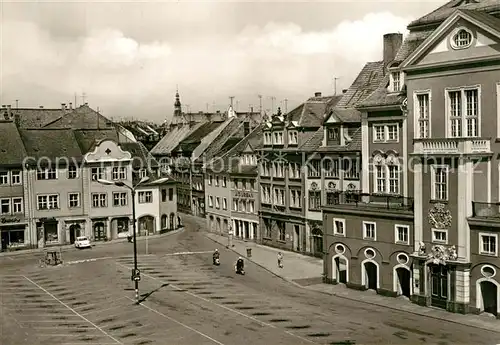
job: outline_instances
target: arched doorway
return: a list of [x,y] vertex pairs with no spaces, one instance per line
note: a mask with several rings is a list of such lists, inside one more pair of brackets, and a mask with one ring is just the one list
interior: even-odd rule
[[70,244],[74,244],[75,241],[78,236],[79,238],[80,234],[81,228],[79,224],[74,224],[70,226],[69,230]]
[[139,230],[141,234],[154,234],[155,230],[155,220],[153,216],[146,215],[139,218]]
[[497,285],[491,281],[487,280],[478,281],[478,286],[477,291],[480,296],[480,303],[479,307],[483,312],[492,314],[496,316],[498,315],[498,308],[499,290]]
[[223,231],[226,235],[228,232],[228,221],[229,220],[225,219],[223,221]]
[[177,216],[177,226],[180,227],[182,226],[182,221],[180,216]]
[[214,217],[211,215],[209,218],[209,230],[210,232],[214,232]]
[[161,226],[162,230],[167,228],[167,222],[168,218],[167,215],[163,214],[161,217]]
[[362,264],[363,270],[362,275],[363,281],[363,285],[366,289],[373,290],[377,290],[379,285],[378,278],[378,267],[375,262],[371,261],[367,261]]
[[176,214],[172,213],[170,215],[170,221],[169,225],[171,230],[175,229],[175,215]]
[[323,235],[322,231],[318,228],[314,228],[312,231],[312,236],[313,242],[312,240],[313,255],[317,257],[322,257],[323,255]]
[[409,268],[407,267],[400,266],[394,270],[396,286],[395,287],[395,291],[396,291],[398,295],[402,295],[408,297],[406,298],[411,298],[411,272]]
[[106,233],[105,226],[103,222],[95,222],[93,228],[94,240],[97,241],[101,241],[106,240]]
[[337,281],[336,282],[338,283],[347,284],[348,280],[348,260],[342,255],[337,255],[339,256],[334,256],[332,259],[332,279]]

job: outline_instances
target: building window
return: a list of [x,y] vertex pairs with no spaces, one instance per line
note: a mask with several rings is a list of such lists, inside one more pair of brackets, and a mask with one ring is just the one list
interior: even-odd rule
[[405,225],[395,225],[395,243],[408,245],[409,243],[409,226]]
[[38,210],[42,210],[57,209],[59,208],[59,195],[55,194],[51,194],[53,195],[42,195],[38,196]]
[[277,131],[279,132],[273,132],[273,144],[276,145],[283,145],[283,132],[281,131]]
[[399,138],[399,125],[397,124],[386,124],[382,125],[373,125],[373,141],[376,142],[398,142]]
[[267,161],[263,161],[261,164],[261,175],[264,176],[270,176],[270,163]]
[[278,240],[283,242],[286,241],[286,236],[285,223],[281,221],[277,221],[276,224],[278,228]]
[[233,202],[233,211],[238,211],[238,199],[234,199]]
[[147,176],[148,174],[148,173],[147,169],[140,169],[139,175],[141,179],[142,178],[143,178]]
[[138,196],[139,202],[140,204],[147,203],[151,203],[153,202],[152,191],[139,191]]
[[11,171],[11,181],[12,185],[18,185],[22,184],[21,173],[21,171],[17,170],[13,170],[15,171]]
[[11,212],[11,200],[9,199],[1,199],[0,202],[0,212],[2,215],[6,214],[10,214]]
[[355,179],[355,180],[359,179],[359,172],[358,159],[354,158],[347,158],[343,159],[343,169],[344,179]]
[[418,138],[424,139],[430,137],[430,93],[420,93],[416,95],[415,100],[415,104],[414,109],[415,107],[416,122],[417,128],[415,128],[416,133]]
[[127,204],[127,193],[125,192],[114,192],[113,195],[113,206],[126,206]]
[[447,244],[448,238],[448,231],[445,229],[432,229],[432,242],[444,244]]
[[271,187],[267,185],[262,185],[261,188],[261,199],[262,203],[272,204],[271,203]]
[[391,72],[392,86],[392,91],[394,92],[398,92],[401,90],[401,86],[400,73],[398,72],[393,72],[392,74]]
[[340,166],[338,158],[330,159],[327,158],[324,162],[323,166],[324,164],[325,177],[334,178],[339,178],[339,166]]
[[264,145],[272,145],[272,134],[269,132],[264,132]]
[[273,162],[273,169],[274,177],[280,178],[284,178],[284,162]]
[[14,198],[12,199],[13,209],[13,213],[16,214],[23,213],[23,198]]
[[309,191],[309,209],[312,210],[319,210],[321,207],[321,191]]
[[397,165],[389,165],[387,166],[388,172],[388,192],[391,194],[399,194],[399,166]]
[[331,140],[338,140],[340,136],[339,135],[339,128],[328,128],[327,131],[328,139]]
[[124,167],[113,167],[112,172],[112,179],[115,180],[125,180],[126,178],[126,168]]
[[375,193],[386,193],[386,170],[384,165],[375,165],[376,184],[374,185],[376,186]]
[[249,212],[252,213],[256,212],[255,211],[255,206],[254,201],[249,201],[248,204],[249,208]]
[[96,181],[98,179],[104,179],[104,170],[101,168],[92,168],[91,171],[91,177],[93,181]]
[[52,180],[57,179],[57,170],[53,168],[46,168],[42,169],[38,169],[37,172],[37,180]]
[[293,163],[289,163],[289,178],[294,179],[299,179],[301,178],[300,173],[300,164],[291,162]]
[[239,211],[242,212],[246,212],[246,200],[240,199],[239,202]]
[[93,208],[106,207],[107,205],[107,194],[105,193],[94,193],[96,194],[92,194],[92,206]]
[[363,222],[363,239],[376,240],[376,223],[370,222]]
[[218,209],[220,209],[220,197],[216,197],[215,202],[215,207]]
[[227,210],[227,199],[225,198],[223,198],[223,203],[222,207],[223,205],[223,210]]
[[289,145],[297,145],[298,143],[298,132],[296,131],[291,131],[287,134],[289,134]]
[[468,89],[453,90],[447,91],[447,102],[448,128],[450,137],[479,137],[479,120],[480,114],[479,101],[479,88],[466,88]]
[[212,175],[209,175],[208,181],[208,185],[212,185],[213,177]]
[[296,189],[290,189],[290,207],[297,208],[301,208],[301,191]]
[[173,201],[174,197],[174,190],[173,188],[169,188],[168,193],[168,195],[169,201]]
[[498,254],[498,245],[497,247],[498,235],[496,234],[479,233],[480,240],[480,244],[479,253],[484,255],[488,255],[497,256]]
[[432,166],[432,176],[431,174],[432,185],[431,198],[434,200],[448,200],[448,166]]
[[334,235],[345,236],[345,220],[343,219],[333,219],[333,231]]
[[80,207],[80,194],[78,193],[69,193],[68,196],[69,204],[69,208],[75,208]]
[[75,166],[69,166],[68,169],[68,179],[76,179],[77,177],[77,167]]
[[209,196],[208,203],[209,207],[213,207],[213,196]]
[[161,192],[161,198],[162,202],[166,202],[167,198],[167,191],[166,189],[162,189]]
[[222,187],[227,187],[227,177],[224,176],[223,178]]
[[284,206],[285,204],[285,194],[283,189],[279,188],[274,188],[274,203],[275,205]]
[[450,42],[453,49],[463,49],[467,48],[471,45],[473,40],[473,36],[471,32],[463,28],[457,31],[452,37],[451,42]]
[[215,186],[219,186],[219,176],[216,176],[215,179]]
[[321,161],[319,160],[312,160],[307,164],[308,170],[307,168],[309,178],[321,177]]
[[7,171],[1,171],[0,174],[0,185],[9,185],[9,172]]

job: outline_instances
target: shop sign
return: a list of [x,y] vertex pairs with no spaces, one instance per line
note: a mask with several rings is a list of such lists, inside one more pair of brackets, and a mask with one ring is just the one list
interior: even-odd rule
[[3,224],[13,223],[17,223],[21,221],[21,219],[17,218],[1,218],[0,222]]
[[249,192],[245,192],[237,191],[235,194],[236,197],[242,197],[249,198],[253,198],[253,193]]

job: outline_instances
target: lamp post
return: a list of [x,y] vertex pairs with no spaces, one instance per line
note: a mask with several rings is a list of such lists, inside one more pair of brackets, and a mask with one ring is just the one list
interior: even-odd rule
[[121,181],[110,181],[102,179],[97,179],[97,182],[104,185],[114,185],[120,187],[125,187],[131,190],[132,198],[132,206],[133,228],[133,242],[134,264],[134,268],[132,274],[132,278],[135,284],[135,295],[136,303],[139,303],[139,287],[140,273],[137,267],[137,252],[136,229],[136,222],[135,201],[135,197],[136,189],[140,184],[145,182],[149,180],[149,177],[145,176],[134,186],[130,186]]

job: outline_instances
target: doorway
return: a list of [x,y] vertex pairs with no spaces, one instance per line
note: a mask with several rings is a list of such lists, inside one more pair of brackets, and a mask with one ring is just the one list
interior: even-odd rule
[[347,276],[348,278],[347,269],[347,259],[343,257],[337,257],[335,258],[334,259],[334,265],[333,269],[335,270],[335,274],[334,276],[336,279],[337,283],[347,284]]
[[101,241],[106,240],[106,234],[105,227],[103,222],[98,222],[94,224],[93,228],[94,236],[94,240],[97,241]]
[[482,299],[483,308],[485,313],[489,313],[498,316],[498,287],[493,283],[489,281],[482,281],[480,284],[480,288]]
[[294,225],[294,233],[293,244],[293,248],[298,252],[300,252],[300,229],[299,225]]
[[314,228],[312,231],[313,241],[313,255],[317,257],[322,257],[323,255],[323,235],[322,231],[318,228]]
[[396,269],[397,283],[397,291],[398,295],[402,295],[408,297],[406,298],[411,298],[411,273],[409,269],[401,267],[400,267]]
[[245,239],[249,239],[250,237],[250,232],[249,223],[245,221],[244,223]]
[[81,228],[79,224],[74,224],[70,226],[69,230],[70,244],[74,244],[76,238],[80,236],[80,232]]
[[431,305],[439,308],[446,309],[447,305],[448,293],[448,267],[443,265],[429,265],[430,272],[431,278]]
[[174,221],[175,221],[175,217],[174,213],[171,213],[169,219],[169,229],[172,230],[175,228]]
[[372,262],[366,262],[364,263],[365,273],[365,288],[369,290],[377,290],[378,282],[378,268],[376,264]]

